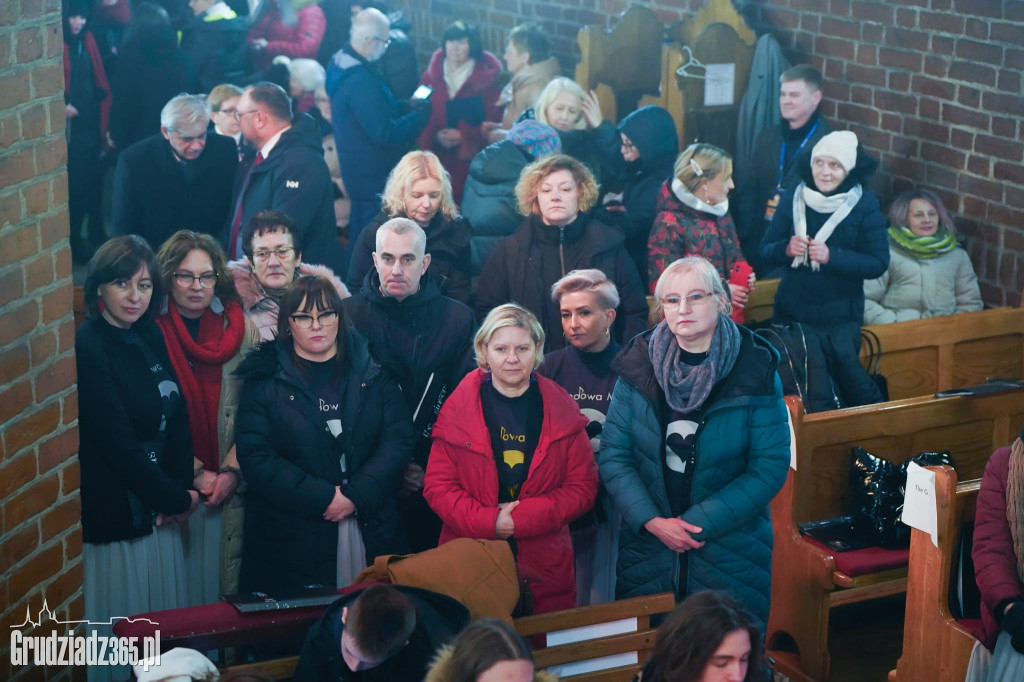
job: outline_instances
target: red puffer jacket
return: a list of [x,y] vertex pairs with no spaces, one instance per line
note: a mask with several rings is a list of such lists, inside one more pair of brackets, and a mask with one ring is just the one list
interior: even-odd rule
[[[512,513],[518,550],[517,567],[520,579],[528,580],[534,595],[534,613],[539,613],[575,607],[574,556],[567,524],[592,508],[597,490],[598,476],[591,445],[585,431],[586,421],[569,395],[553,381],[535,374],[543,402],[543,425],[527,478],[521,489],[518,506]],[[443,522],[440,543],[456,538],[496,539],[495,526],[498,514],[498,475],[480,401],[480,390],[487,373],[478,369],[465,377],[443,406],[433,430],[433,443],[425,478],[424,497]]]
[[266,69],[271,63],[274,57],[282,55],[292,58],[316,58],[326,30],[326,20],[322,10],[317,4],[304,3],[303,0],[294,0],[297,11],[297,22],[290,26],[285,24],[276,3],[268,8],[250,30],[247,41],[251,43],[257,39],[265,39],[269,42],[265,50],[257,52],[254,58],[256,70]]
[[994,615],[996,609],[1002,609],[1011,601],[1024,601],[1024,587],[1019,578],[1011,533],[1006,514],[1006,487],[1011,447],[1004,447],[997,450],[987,463],[978,497],[972,551],[977,583],[982,599],[981,615],[984,632],[984,643],[990,650],[994,648],[1000,629]]

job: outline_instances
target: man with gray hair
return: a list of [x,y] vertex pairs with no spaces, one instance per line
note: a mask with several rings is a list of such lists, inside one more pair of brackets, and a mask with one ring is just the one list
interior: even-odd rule
[[344,262],[346,269],[350,258],[352,245],[357,242],[361,229],[372,220],[380,208],[379,194],[383,191],[389,172],[411,147],[430,118],[430,105],[425,100],[414,99],[407,102],[396,99],[376,65],[388,45],[390,24],[386,16],[377,9],[370,8],[359,12],[352,20],[349,43],[335,55],[327,72],[326,90],[331,98],[332,122],[343,183],[351,199],[348,242]]
[[207,134],[211,108],[203,95],[180,94],[169,101],[161,111],[161,133],[139,141],[123,151],[120,155],[115,173],[113,204],[113,227],[115,235],[136,234],[144,237],[155,250],[180,228],[216,235],[227,220],[231,205],[232,188],[238,162],[236,146],[230,138]]
[[418,224],[408,218],[393,218],[379,227],[376,234],[376,249],[372,256],[375,268],[368,273],[359,292],[342,301],[347,317],[369,343],[371,354],[398,383],[411,414],[416,435],[412,462],[407,468],[401,488],[400,509],[413,551],[418,552],[437,546],[442,524],[422,498],[423,479],[431,444],[430,434],[438,413],[446,398],[473,366],[472,342],[477,326],[472,312],[467,306],[443,295],[433,275],[428,272],[431,254],[425,253],[426,235]]

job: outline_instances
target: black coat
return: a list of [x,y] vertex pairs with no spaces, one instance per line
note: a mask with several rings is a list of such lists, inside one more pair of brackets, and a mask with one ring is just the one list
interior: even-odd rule
[[423,679],[437,651],[455,637],[470,622],[470,614],[464,605],[452,598],[442,594],[410,586],[396,586],[397,589],[411,598],[416,608],[416,624],[407,644],[378,667],[356,672],[350,670],[341,655],[340,642],[345,625],[342,621],[342,611],[353,603],[362,591],[350,593],[335,601],[309,630],[292,677],[293,682],[403,682]]
[[402,553],[407,545],[397,515],[398,484],[410,459],[412,436],[409,416],[398,387],[371,358],[364,340],[353,330],[347,330],[341,414],[348,474],[341,471],[336,440],[325,427],[317,399],[289,352],[276,341],[264,342],[250,354],[235,373],[246,381],[241,392],[236,430],[236,446],[239,463],[248,485],[240,582],[240,590],[289,590],[313,583],[335,586],[338,525],[321,518],[338,487],[353,501],[369,565],[378,554]]
[[156,251],[176,231],[186,229],[217,235],[230,214],[232,187],[238,163],[237,148],[233,139],[208,133],[205,147],[187,177],[167,140],[158,133],[121,152],[115,174],[113,205],[114,234],[137,234],[145,238]]
[[[188,490],[192,485],[193,462],[191,435],[187,415],[183,409],[167,423],[165,445],[155,462],[148,455],[143,443],[158,440],[163,409],[160,389],[141,350],[126,339],[126,331],[112,326],[102,317],[86,320],[76,332],[75,343],[79,404],[79,460],[80,464],[83,542],[102,543],[132,539],[152,533],[152,513],[178,514],[187,510],[191,502]],[[144,317],[131,328],[153,352],[170,375],[174,376],[161,332],[149,317]],[[133,514],[140,504],[151,514]]]
[[[272,209],[282,212],[296,223],[302,238],[302,260],[307,263],[325,265],[338,273],[344,270],[334,210],[333,185],[323,153],[322,136],[319,127],[312,117],[301,113],[293,121],[292,127],[283,133],[269,155],[261,164],[248,166],[250,175],[243,202],[241,232],[256,212]],[[226,221],[227,229],[223,244],[227,247],[234,214]],[[232,201],[232,212],[237,204]]]
[[502,240],[513,234],[522,221],[522,216],[518,213],[515,187],[523,170],[533,159],[511,141],[506,139],[489,145],[476,154],[472,159],[464,188],[461,209],[472,227],[471,249],[472,253],[471,262],[472,272],[478,273],[494,247]]
[[[810,153],[816,143],[825,135],[833,131],[833,127],[816,112],[806,124],[795,131],[790,129],[786,120],[777,125],[765,128],[758,136],[750,168],[735,168],[738,186],[731,199],[732,213],[744,255],[760,277],[771,271],[772,267],[762,261],[760,248],[768,223],[764,220],[768,202],[774,195],[779,185],[779,160],[783,142],[786,146],[781,185],[783,189],[791,189],[801,182],[802,169],[810,162]],[[814,128],[800,152],[799,159],[796,153],[802,142]]]
[[249,24],[245,18],[230,15],[212,19],[207,12],[200,16],[192,17],[185,25],[182,31],[181,48],[191,60],[196,70],[199,91],[208,93],[217,85],[223,83],[239,83],[245,74],[246,42]]
[[452,392],[468,371],[474,367],[473,340],[477,325],[472,311],[464,305],[441,294],[431,270],[422,278],[420,291],[401,301],[381,295],[379,276],[375,270],[368,271],[359,293],[343,300],[343,307],[352,324],[368,341],[371,354],[399,384],[410,414],[416,414],[414,459],[425,468],[431,444],[430,432],[444,399]]
[[594,268],[602,270],[617,286],[621,301],[613,331],[621,344],[647,328],[648,309],[645,292],[635,265],[625,249],[621,231],[606,225],[589,215],[581,214],[574,222],[562,228],[547,226],[537,217],[526,218],[516,233],[495,247],[481,273],[477,289],[476,311],[481,320],[494,307],[513,301],[532,311],[538,318],[546,334],[545,351],[557,350],[565,345],[558,306],[551,301],[550,286],[573,269]]
[[[470,249],[471,227],[463,216],[450,221],[439,211],[424,230],[426,234],[426,251],[431,257],[430,270],[438,279],[438,285],[444,295],[461,302],[468,302],[470,295]],[[368,272],[374,269],[372,255],[376,247],[376,234],[379,227],[390,218],[382,209],[373,220],[361,230],[359,238],[353,248],[345,284],[353,291],[360,289]],[[394,217],[407,217],[401,213]]]
[[[761,245],[761,259],[767,266],[782,268],[781,280],[773,303],[773,320],[780,323],[798,322],[820,327],[828,327],[845,323],[862,324],[864,313],[864,280],[880,277],[887,270],[890,256],[887,232],[887,221],[880,211],[878,199],[865,188],[859,201],[828,238],[829,260],[816,271],[807,266],[790,268],[793,259],[784,253],[794,232],[793,201],[799,185],[785,192]],[[855,167],[835,192],[847,192],[858,183],[863,186],[877,164],[872,158],[859,152]],[[807,235],[813,238],[831,215],[818,213],[808,206],[806,210]],[[809,187],[814,187],[809,162],[802,170],[803,180]]]

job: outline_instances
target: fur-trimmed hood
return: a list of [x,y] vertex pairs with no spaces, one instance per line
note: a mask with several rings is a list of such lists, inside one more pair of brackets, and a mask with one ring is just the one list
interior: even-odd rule
[[[423,682],[455,682],[451,676],[448,669],[453,652],[453,645],[446,645],[439,650]],[[534,682],[556,682],[558,677],[545,671],[536,671],[533,678]]]
[[[246,258],[228,262],[227,266],[234,279],[235,286],[242,300],[244,308],[247,312],[255,307],[261,300],[268,298],[268,295],[253,273],[250,263]],[[328,266],[300,263],[297,269],[300,275],[315,275],[324,277],[331,281],[341,298],[347,298],[351,295],[348,289]]]

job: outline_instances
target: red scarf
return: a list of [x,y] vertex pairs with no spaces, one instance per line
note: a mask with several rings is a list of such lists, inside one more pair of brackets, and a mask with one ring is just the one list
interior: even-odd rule
[[207,471],[219,472],[218,411],[222,382],[222,365],[236,355],[242,343],[244,330],[244,318],[241,305],[235,301],[227,301],[222,318],[207,307],[200,320],[198,341],[193,340],[182,319],[176,305],[169,300],[167,313],[159,316],[157,322],[163,333],[170,359],[186,401],[195,457],[199,459]]

